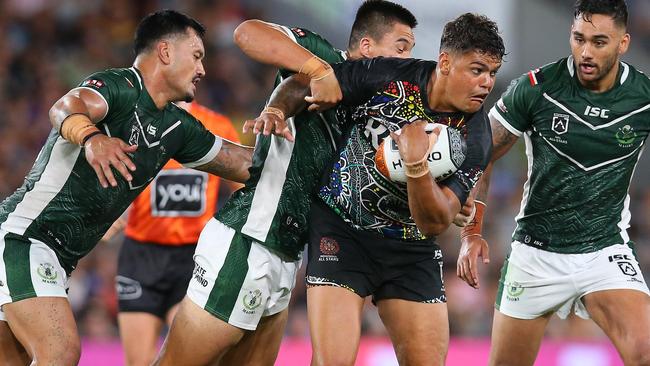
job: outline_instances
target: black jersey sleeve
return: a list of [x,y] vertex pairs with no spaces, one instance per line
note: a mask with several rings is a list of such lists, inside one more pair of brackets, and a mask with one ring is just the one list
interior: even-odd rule
[[428,77],[435,68],[436,62],[414,59],[390,58],[377,57],[372,59],[366,59],[351,61],[347,61],[332,65],[333,69],[341,87],[343,98],[341,104],[348,106],[356,106],[365,102],[380,90],[386,83],[397,80],[406,80],[415,82],[419,84]]
[[471,190],[476,184],[482,175],[490,160],[492,152],[492,137],[489,119],[483,106],[479,111],[472,115],[467,122],[467,135],[465,136],[467,147],[467,155],[463,163],[457,171],[450,177],[439,183],[453,191],[460,201],[461,205],[465,203]]

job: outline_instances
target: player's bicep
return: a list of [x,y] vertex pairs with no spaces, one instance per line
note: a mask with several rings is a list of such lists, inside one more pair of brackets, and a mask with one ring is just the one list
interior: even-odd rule
[[85,105],[88,111],[91,120],[96,123],[104,119],[108,112],[109,107],[106,99],[98,92],[92,89],[80,87],[78,88],[72,89],[70,93],[74,93]]

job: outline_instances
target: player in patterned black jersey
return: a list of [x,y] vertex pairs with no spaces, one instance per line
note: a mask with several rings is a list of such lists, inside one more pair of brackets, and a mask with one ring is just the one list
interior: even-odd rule
[[136,58],[132,68],[112,69],[93,74],[55,103],[50,112],[50,120],[54,127],[22,187],[0,204],[0,320],[0,364],[7,365],[33,363],[53,365],[77,365],[80,355],[80,342],[67,294],[68,277],[80,259],[92,249],[111,225],[171,158],[184,165],[242,182],[248,178],[252,150],[216,137],[191,115],[170,102],[193,99],[197,82],[203,77],[203,26],[186,15],[170,10],[154,13],[144,18],[137,28],[135,42]]
[[[333,111],[321,114],[304,111],[288,121],[294,138],[290,141],[276,136],[260,135],[257,140],[249,181],[224,206],[203,231],[195,256],[195,274],[163,348],[159,363],[165,365],[201,365],[219,357],[223,365],[272,365],[276,359],[287,317],[287,308],[308,233],[307,226],[312,194],[316,187],[321,173],[334,154],[340,134]],[[341,61],[347,57],[354,59],[378,56],[408,57],[414,44],[412,28],[417,24],[414,16],[401,6],[384,0],[365,1],[358,11],[347,52],[339,51],[317,34],[302,28],[289,28],[256,20],[249,20],[240,25],[235,32],[235,41],[251,58],[280,67],[279,80],[301,70],[301,65],[316,63],[324,73],[316,76],[313,85],[326,84],[334,79],[327,64]],[[272,122],[279,118],[268,106],[257,120]]]
[[[524,136],[528,161],[528,176],[509,256],[503,267],[497,295],[492,334],[490,365],[533,365],[548,322],[553,314],[565,319],[572,311],[580,317],[593,319],[613,342],[626,365],[650,365],[650,297],[627,231],[630,219],[628,191],[633,173],[650,130],[650,79],[619,59],[628,49],[630,38],[626,31],[627,9],[624,0],[580,0],[576,2],[570,40],[571,56],[529,72],[513,82],[490,112],[494,153],[492,163],[506,153],[520,136]],[[480,221],[463,230],[461,251],[458,261],[458,275],[472,286],[478,287],[477,257],[487,258],[487,244],[481,236]],[[486,202],[491,165],[477,186],[477,200]]]
[[[446,230],[489,161],[491,136],[488,119],[481,105],[492,88],[505,51],[495,23],[483,16],[467,13],[445,25],[438,62],[387,58],[343,62],[332,66],[343,94],[341,109],[346,122],[345,141],[327,170],[311,212],[310,237],[307,271],[308,312],[313,349],[312,365],[354,365],[361,332],[361,315],[365,298],[371,296],[390,335],[400,364],[444,364],[449,338],[446,300],[442,278],[442,253],[435,241],[435,236]],[[423,122],[437,122],[459,129],[469,142],[467,156],[456,174],[444,181],[436,183],[426,167],[427,150],[436,139],[425,133]],[[413,169],[407,169],[408,182],[404,185],[391,182],[378,171],[374,158],[379,142],[390,134],[395,139],[403,159]],[[318,95],[307,99],[322,107]]]

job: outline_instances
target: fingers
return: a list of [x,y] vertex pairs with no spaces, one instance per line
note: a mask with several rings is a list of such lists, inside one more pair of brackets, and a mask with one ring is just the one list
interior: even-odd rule
[[100,184],[103,188],[107,188],[108,186],[108,184],[103,172],[101,168],[100,168],[98,164],[91,165],[91,166],[95,172],[98,178]]
[[286,127],[278,134],[283,137],[289,141],[294,142],[294,137],[288,127]]
[[101,169],[108,182],[112,187],[116,187],[117,186],[117,182],[110,168],[110,164],[107,162],[102,162],[104,163],[100,163]]
[[255,120],[246,120],[242,128],[242,132],[244,133],[248,133],[255,125]]
[[121,151],[118,151],[116,154],[117,159],[125,166],[130,170],[133,171],[137,170],[135,165],[129,157],[128,155]]
[[483,263],[486,264],[490,263],[490,258],[489,251],[490,253],[489,247],[490,246],[486,244],[488,243],[484,243],[483,249],[482,252]]

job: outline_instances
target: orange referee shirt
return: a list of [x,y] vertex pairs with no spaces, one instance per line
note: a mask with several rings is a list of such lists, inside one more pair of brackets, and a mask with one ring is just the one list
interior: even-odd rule
[[[216,212],[220,178],[205,172],[186,168],[174,160],[170,160],[159,173],[149,186],[141,193],[131,205],[125,230],[125,235],[137,241],[151,243],[176,246],[196,243],[205,224]],[[206,128],[215,134],[233,142],[239,142],[238,134],[228,118],[198,104],[193,101],[188,110],[192,115],[203,123]]]

